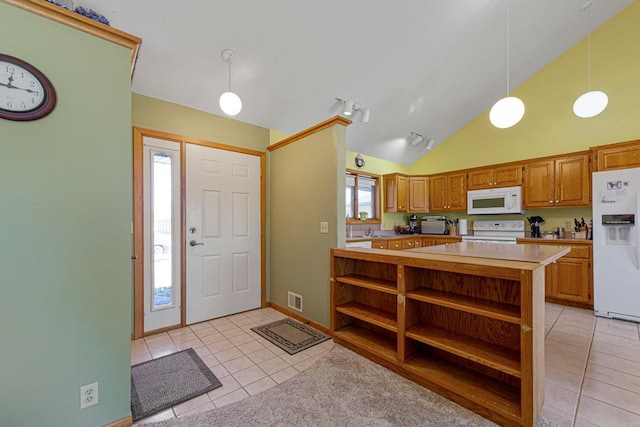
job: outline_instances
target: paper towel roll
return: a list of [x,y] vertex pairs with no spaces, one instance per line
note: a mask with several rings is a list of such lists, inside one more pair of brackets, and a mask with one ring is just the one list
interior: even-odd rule
[[460,219],[459,222],[458,226],[459,231],[459,235],[467,235],[468,231],[467,230],[467,219]]

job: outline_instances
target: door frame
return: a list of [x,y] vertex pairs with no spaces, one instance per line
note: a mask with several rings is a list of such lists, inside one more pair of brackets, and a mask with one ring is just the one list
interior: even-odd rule
[[[133,325],[132,339],[136,339],[161,332],[186,326],[186,254],[185,250],[186,234],[185,226],[186,222],[186,203],[185,199],[186,181],[186,144],[193,144],[250,155],[258,156],[260,160],[261,175],[260,180],[260,220],[261,234],[260,239],[261,257],[261,307],[266,308],[266,152],[258,151],[170,133],[137,127],[133,126],[133,232],[134,254]],[[181,323],[177,325],[144,333],[144,255],[143,155],[143,137],[151,137],[180,143],[180,162],[181,166],[180,181],[181,198],[180,203],[180,259],[181,269],[180,284],[181,306]]]

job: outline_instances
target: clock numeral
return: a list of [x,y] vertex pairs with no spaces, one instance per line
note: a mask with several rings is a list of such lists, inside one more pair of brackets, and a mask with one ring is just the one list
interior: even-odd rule
[[13,102],[11,101],[7,101],[6,105],[7,105],[8,108],[12,108],[13,106]]
[[21,102],[20,104],[20,108],[22,109],[26,109],[26,107],[27,107],[25,102]]
[[32,79],[29,83],[30,88],[31,87],[35,87],[36,85],[35,81],[33,80]]

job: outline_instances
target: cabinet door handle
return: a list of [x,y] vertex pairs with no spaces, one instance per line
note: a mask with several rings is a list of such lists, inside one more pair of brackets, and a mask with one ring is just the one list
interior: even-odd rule
[[556,200],[555,202],[556,204],[559,203],[559,200]]

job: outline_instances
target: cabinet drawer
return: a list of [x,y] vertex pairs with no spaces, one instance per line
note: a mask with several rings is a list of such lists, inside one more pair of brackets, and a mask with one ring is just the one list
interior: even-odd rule
[[404,239],[402,242],[402,249],[408,249],[415,248],[416,246],[415,242],[416,243],[414,239]]
[[386,243],[388,243],[388,249],[393,250],[399,250],[403,249],[403,241],[401,240],[390,240]]
[[570,258],[579,258],[588,259],[589,257],[589,248],[585,246],[571,246],[571,251],[563,257]]
[[373,240],[372,243],[372,248],[379,249],[388,249],[388,242],[383,240]]

